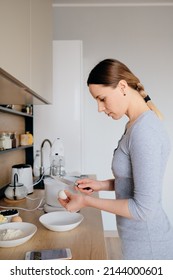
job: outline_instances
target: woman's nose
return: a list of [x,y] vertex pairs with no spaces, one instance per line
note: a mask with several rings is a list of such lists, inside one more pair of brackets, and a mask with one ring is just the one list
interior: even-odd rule
[[102,112],[105,111],[105,107],[104,103],[100,102],[98,102],[98,112]]

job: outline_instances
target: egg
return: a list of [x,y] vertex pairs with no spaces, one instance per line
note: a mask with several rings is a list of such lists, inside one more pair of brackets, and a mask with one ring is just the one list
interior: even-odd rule
[[59,190],[58,196],[59,198],[64,200],[67,199],[67,195],[66,194],[64,191],[65,190],[61,190],[60,192]]
[[22,222],[22,218],[19,216],[15,216],[11,218],[11,222]]

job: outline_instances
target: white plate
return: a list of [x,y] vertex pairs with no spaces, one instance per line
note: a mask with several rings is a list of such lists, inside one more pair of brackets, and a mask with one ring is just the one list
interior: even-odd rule
[[22,222],[12,222],[8,223],[0,225],[0,235],[1,235],[2,232],[7,229],[18,229],[22,231],[23,233],[21,237],[10,240],[2,240],[0,236],[0,248],[1,247],[14,247],[22,244],[29,240],[35,234],[37,230],[37,228],[34,224]]
[[66,231],[71,230],[78,226],[82,221],[84,217],[80,214],[79,213],[61,212],[63,211],[57,212],[58,211],[54,212],[47,213],[43,215],[39,218],[40,223],[48,229],[54,231]]

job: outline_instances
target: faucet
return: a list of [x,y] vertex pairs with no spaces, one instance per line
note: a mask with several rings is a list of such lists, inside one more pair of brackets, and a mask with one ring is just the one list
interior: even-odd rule
[[45,139],[45,141],[44,139],[41,145],[41,161],[40,174],[40,178],[42,176],[44,172],[43,159],[43,148],[45,143],[48,142],[50,146],[51,149],[52,145],[52,144],[50,140],[49,139]]

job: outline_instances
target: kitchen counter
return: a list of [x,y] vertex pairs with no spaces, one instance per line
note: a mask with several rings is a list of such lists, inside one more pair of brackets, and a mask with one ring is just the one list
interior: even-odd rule
[[[47,229],[39,222],[39,217],[44,214],[44,210],[41,209],[30,212],[22,210],[19,210],[19,214],[22,218],[24,222],[34,223],[37,227],[37,232],[30,240],[23,244],[15,247],[7,248],[0,248],[0,260],[20,260],[24,259],[26,251],[46,249],[65,248],[70,248],[72,253],[72,259],[77,260],[102,260],[107,259],[106,247],[105,244],[103,227],[102,222],[101,211],[93,208],[85,208],[80,211],[84,218],[81,224],[77,227],[69,231],[63,232],[54,232]],[[17,202],[15,207],[24,207],[30,209],[35,207],[38,203],[38,201],[32,201],[25,198],[24,202]],[[28,196],[31,198],[42,197],[44,196],[44,190],[34,190],[33,194]],[[12,208],[14,207],[14,203],[10,205],[8,202],[8,206]],[[5,202],[1,200],[0,205],[5,205]]]

